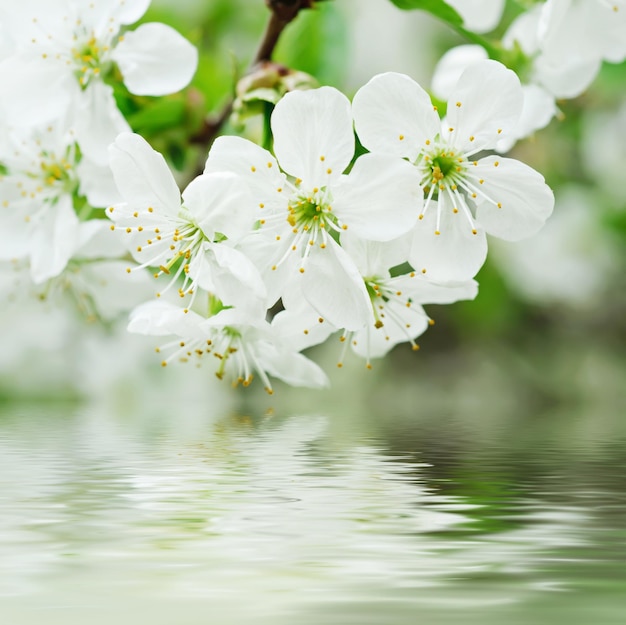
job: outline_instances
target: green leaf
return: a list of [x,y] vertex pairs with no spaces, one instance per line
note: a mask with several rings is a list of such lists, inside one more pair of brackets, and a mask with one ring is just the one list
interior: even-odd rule
[[391,0],[392,3],[401,9],[406,10],[410,10],[417,9],[426,11],[446,22],[454,26],[462,26],[463,22],[457,11],[441,0]]
[[128,122],[135,131],[151,131],[160,130],[177,126],[182,124],[185,116],[186,105],[183,99],[179,97],[166,98],[156,99],[150,102],[149,105],[128,117]]
[[313,9],[301,10],[297,17],[284,31],[275,50],[274,59],[290,68],[305,72],[313,76],[322,84],[340,87],[345,79],[346,66],[337,59],[346,59],[349,53],[348,44],[348,24],[343,13],[331,2],[317,5]]

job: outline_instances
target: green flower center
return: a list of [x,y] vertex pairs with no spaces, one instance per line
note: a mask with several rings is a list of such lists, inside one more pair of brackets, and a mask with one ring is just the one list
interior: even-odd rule
[[287,219],[291,226],[296,229],[305,231],[313,229],[330,227],[332,228],[337,226],[337,219],[327,198],[324,198],[325,191],[315,188],[311,194],[298,196],[290,202],[288,209],[289,213]]
[[73,48],[71,52],[76,66],[75,74],[82,88],[85,89],[91,80],[106,72],[109,64],[105,57],[110,49],[109,46],[99,44],[95,37],[91,36],[87,41],[77,47]]

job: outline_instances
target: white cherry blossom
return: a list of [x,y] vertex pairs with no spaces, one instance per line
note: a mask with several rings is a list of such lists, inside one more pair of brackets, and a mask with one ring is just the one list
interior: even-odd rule
[[516,41],[525,54],[531,59],[530,81],[539,85],[557,98],[574,98],[587,89],[597,74],[603,60],[615,63],[623,61],[626,56],[626,0],[549,0],[518,16],[503,38],[504,46],[511,49]]
[[366,363],[369,369],[371,359],[382,357],[395,345],[406,342],[416,351],[419,347],[415,340],[434,322],[422,307],[426,304],[447,304],[462,300],[476,298],[478,284],[473,280],[437,284],[421,273],[413,271],[393,276],[389,269],[397,264],[398,254],[405,244],[408,252],[408,240],[404,239],[389,243],[362,242],[351,238],[346,241],[346,249],[356,263],[365,283],[371,305],[370,321],[360,330],[352,333],[344,332],[341,338],[342,342],[349,343],[355,352],[366,359]]
[[246,300],[266,299],[261,277],[250,260],[234,247],[238,240],[251,229],[254,221],[252,199],[248,191],[235,174],[218,172],[199,176],[191,182],[181,195],[177,185],[164,159],[139,135],[127,133],[119,136],[110,148],[110,163],[116,183],[124,201],[107,209],[107,216],[116,223],[111,228],[121,233],[131,253],[139,264],[134,271],[156,266],[156,277],[167,275],[170,279],[162,294],[177,284],[180,297],[191,296],[191,307],[198,287],[214,292],[226,303],[244,305]]
[[357,328],[367,319],[369,303],[366,291],[355,266],[338,242],[345,231],[367,240],[389,240],[399,236],[411,228],[417,219],[416,205],[420,205],[422,196],[414,170],[402,159],[381,155],[366,155],[358,159],[347,176],[343,174],[354,156],[354,137],[349,100],[342,94],[329,86],[314,90],[288,93],[276,106],[271,119],[276,157],[248,141],[233,137],[220,137],[211,149],[205,172],[232,170],[245,179],[257,201],[259,230],[246,244],[250,254],[257,259],[268,286],[270,304],[280,296],[290,282],[298,280],[298,288],[317,313],[339,327]]
[[487,60],[472,65],[464,71],[448,101],[447,117],[441,122],[425,90],[406,75],[392,73],[378,75],[356,93],[353,105],[357,134],[368,150],[407,158],[419,173],[421,187],[426,197],[424,206],[418,205],[419,220],[415,229],[409,261],[416,270],[437,281],[462,281],[473,277],[483,264],[487,251],[486,232],[511,241],[530,236],[540,229],[553,209],[553,194],[539,173],[517,160],[488,156],[474,161],[474,156],[486,149],[493,148],[502,134],[515,125],[522,106],[521,88],[516,75],[497,62]]
[[[401,265],[409,254],[410,242],[408,236],[386,243],[362,241],[354,237],[347,237],[343,243],[347,252],[357,266],[368,295],[370,304],[367,322],[358,330],[344,330],[338,338],[343,345],[337,366],[342,367],[348,345],[357,354],[366,359],[366,367],[371,369],[371,359],[382,357],[395,345],[406,342],[415,350],[420,349],[415,339],[434,323],[422,306],[426,304],[446,304],[465,299],[473,299],[477,293],[477,283],[473,280],[450,283],[435,283],[422,274],[414,271],[392,276],[390,268]],[[285,310],[279,313],[272,323],[293,346],[302,349],[326,340],[332,333],[343,329],[335,327],[319,316],[298,292],[288,292],[283,299]]]
[[[197,51],[190,43],[169,26],[156,23],[143,24],[133,31],[120,34],[121,27],[132,23],[141,17],[149,5],[149,0],[22,0],[3,13],[16,45],[15,52],[0,65],[0,79],[3,85],[0,103],[12,124],[29,125],[56,119],[70,110],[76,122],[76,131],[82,150],[101,163],[106,163],[106,148],[119,132],[128,131],[129,126],[115,105],[112,88],[102,81],[114,64],[118,65],[128,90],[139,95],[161,95],[178,91],[189,83],[197,66]],[[42,94],[46,94],[46,106],[41,106]]]
[[281,339],[264,319],[233,308],[222,309],[214,315],[209,316],[192,311],[184,313],[182,309],[164,301],[151,301],[136,308],[131,315],[128,328],[130,332],[159,336],[176,336],[174,340],[159,347],[157,351],[164,354],[163,367],[176,361],[204,364],[208,361],[215,366],[215,374],[219,379],[228,378],[236,385],[248,386],[256,374],[262,380],[265,390],[272,395],[273,391],[269,376],[278,378],[292,385],[318,388],[328,386],[328,380],[320,368]]
[[[520,116],[516,124],[508,130],[506,136],[501,136],[494,147],[500,152],[505,152],[511,149],[518,140],[528,137],[538,130],[544,128],[556,115],[558,111],[554,96],[538,83],[522,83],[523,104]],[[440,59],[435,69],[432,80],[432,93],[441,100],[448,100],[460,77],[465,70],[474,63],[479,63],[489,58],[486,51],[481,45],[461,45],[447,51]]]
[[[104,206],[103,200],[111,201],[117,198],[110,171],[93,163],[78,154],[73,132],[62,124],[32,129],[11,129],[6,132],[0,145],[0,164],[5,172],[0,178],[0,259],[29,259],[32,280],[39,284],[61,273],[80,244],[80,220],[88,217],[92,207]],[[81,204],[81,216],[76,214],[75,203]],[[80,172],[88,170],[91,175],[81,179]]]

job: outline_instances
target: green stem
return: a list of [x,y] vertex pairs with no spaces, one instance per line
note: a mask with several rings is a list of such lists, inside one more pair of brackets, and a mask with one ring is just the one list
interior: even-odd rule
[[500,45],[492,43],[484,37],[478,34],[468,31],[459,25],[448,23],[452,28],[462,36],[471,42],[484,48],[487,52],[490,58],[498,60],[502,57]]

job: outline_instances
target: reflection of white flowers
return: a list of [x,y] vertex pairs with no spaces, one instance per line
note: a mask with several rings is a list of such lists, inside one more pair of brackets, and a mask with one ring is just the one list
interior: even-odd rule
[[357,134],[369,150],[406,157],[417,169],[426,198],[414,235],[409,260],[415,269],[438,281],[465,280],[475,275],[485,259],[487,248],[485,232],[509,240],[517,240],[531,235],[540,229],[552,210],[554,196],[540,174],[519,161],[491,156],[472,161],[472,156],[495,145],[499,138],[515,125],[522,106],[520,84],[515,74],[494,61],[485,61],[470,66],[459,79],[449,99],[446,119],[441,122],[426,92],[407,76],[391,73],[376,76],[356,94],[353,105]]
[[[3,88],[0,101],[12,123],[26,125],[52,120],[72,110],[75,116],[77,136],[82,149],[101,162],[106,163],[106,146],[120,132],[128,129],[128,125],[116,107],[111,88],[102,79],[116,63],[130,92],[142,95],[162,95],[180,90],[190,81],[197,65],[197,50],[168,25],[153,23],[141,25],[134,31],[120,35],[120,28],[139,19],[148,7],[149,0],[110,0],[97,2],[58,0],[25,0],[0,15],[7,23],[17,44],[15,51],[0,67]],[[41,106],[41,93],[46,93],[46,106]]]

